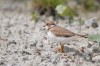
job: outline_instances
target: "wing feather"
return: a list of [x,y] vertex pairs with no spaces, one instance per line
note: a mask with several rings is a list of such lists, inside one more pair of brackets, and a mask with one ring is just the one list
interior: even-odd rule
[[54,33],[56,36],[63,37],[70,37],[75,35],[76,34],[62,27],[56,26],[50,29],[50,31]]

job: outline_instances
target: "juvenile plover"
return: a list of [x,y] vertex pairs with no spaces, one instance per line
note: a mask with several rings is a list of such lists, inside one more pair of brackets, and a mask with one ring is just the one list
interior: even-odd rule
[[76,39],[74,37],[76,36],[85,37],[85,35],[81,35],[74,33],[69,30],[62,27],[58,26],[53,22],[55,21],[47,21],[45,25],[43,26],[46,28],[47,32],[47,34],[50,39],[51,40],[55,42],[59,42],[61,47],[61,52],[64,52],[63,47],[64,47],[62,43],[66,43],[70,41]]

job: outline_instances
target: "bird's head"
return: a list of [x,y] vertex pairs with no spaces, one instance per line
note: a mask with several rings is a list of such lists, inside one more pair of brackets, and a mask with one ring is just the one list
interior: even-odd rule
[[55,21],[46,21],[46,24],[44,26],[47,30],[52,27],[56,25],[54,22]]

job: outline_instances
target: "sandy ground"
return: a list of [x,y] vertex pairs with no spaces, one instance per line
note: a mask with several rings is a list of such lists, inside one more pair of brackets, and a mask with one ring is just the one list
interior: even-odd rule
[[[44,23],[42,20],[45,18],[43,17],[41,17],[39,21],[35,24],[33,20],[32,22],[31,15],[26,13],[11,12],[7,11],[9,12],[0,11],[0,66],[100,66],[100,43],[95,43],[91,41],[90,41],[86,38],[82,38],[78,40],[80,41],[73,41],[69,42],[69,44],[66,43],[64,46],[65,53],[57,53],[56,54],[55,49],[58,45],[58,44],[51,41],[46,38],[48,38],[46,34],[46,32],[43,27]],[[66,25],[66,20],[62,20],[58,19],[58,25],[59,25],[63,27],[67,28],[74,32],[78,33],[79,29],[79,28],[78,24],[74,24],[71,26],[70,27],[67,23]],[[83,25],[81,31],[81,33],[86,34],[96,34],[100,33],[100,25],[99,27],[95,29],[90,27],[91,28],[86,29],[85,26],[86,25]],[[81,52],[80,49],[82,47],[84,47],[84,52]]]

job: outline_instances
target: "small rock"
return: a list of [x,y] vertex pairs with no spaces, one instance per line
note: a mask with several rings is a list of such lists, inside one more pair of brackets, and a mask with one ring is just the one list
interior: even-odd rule
[[92,60],[100,63],[100,55],[98,55],[93,57],[92,56]]
[[99,25],[95,22],[93,22],[91,26],[94,28],[97,28],[98,26]]
[[84,59],[88,61],[92,61],[92,54],[89,52],[85,52],[83,55]]

